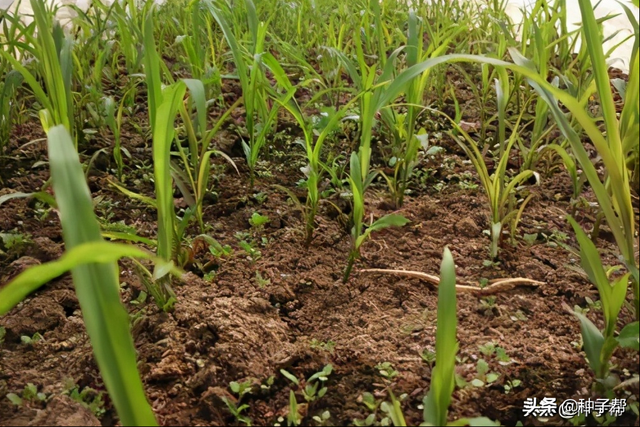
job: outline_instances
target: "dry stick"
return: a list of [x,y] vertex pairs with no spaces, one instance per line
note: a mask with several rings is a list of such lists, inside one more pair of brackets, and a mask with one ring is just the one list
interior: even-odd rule
[[[537,286],[543,285],[546,283],[524,278],[508,278],[506,279],[495,279],[491,281],[491,285],[484,287],[465,285],[456,285],[456,289],[460,292],[467,293],[473,293],[483,295],[488,295],[495,294],[518,285]],[[415,278],[422,279],[434,285],[438,286],[440,281],[439,277],[421,272],[404,270],[378,269],[362,269],[358,272],[382,273],[398,275],[402,275]]]
[[638,384],[639,381],[640,383],[640,377],[636,376],[624,381],[618,385],[613,388],[613,390],[617,390],[621,388],[625,388]]

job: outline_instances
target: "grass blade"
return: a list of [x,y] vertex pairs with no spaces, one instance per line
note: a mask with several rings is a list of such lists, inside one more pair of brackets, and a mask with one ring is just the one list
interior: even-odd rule
[[432,373],[430,390],[424,399],[424,420],[431,425],[447,425],[448,410],[455,384],[455,358],[458,348],[456,336],[457,323],[456,283],[455,266],[450,249],[445,248],[441,269],[441,275],[438,293],[437,332],[436,333],[436,363]]
[[[77,266],[72,269],[72,276],[88,333],[101,374],[119,415],[123,425],[156,425],[156,420],[146,399],[136,362],[136,354],[129,328],[129,317],[120,300],[116,263],[104,264],[91,263]],[[48,139],[48,148],[53,186],[59,208],[66,250],[72,250],[86,242],[102,242],[99,225],[94,213],[90,192],[86,183],[78,156],[70,136],[64,126],[57,126],[49,130]]]
[[30,294],[50,281],[79,265],[96,263],[97,264],[113,263],[124,257],[132,257],[144,259],[152,259],[160,263],[160,259],[155,257],[150,253],[132,245],[114,243],[102,241],[93,241],[81,244],[66,252],[57,260],[31,267],[19,275],[0,290],[0,315],[4,315]]

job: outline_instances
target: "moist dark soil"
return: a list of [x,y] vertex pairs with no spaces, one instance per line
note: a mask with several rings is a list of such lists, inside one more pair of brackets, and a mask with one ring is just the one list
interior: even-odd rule
[[[161,425],[238,425],[222,398],[234,399],[228,383],[250,381],[255,385],[242,401],[250,406],[246,413],[255,425],[271,425],[287,414],[290,388],[302,395],[279,371],[284,368],[302,380],[331,363],[334,369],[327,382],[326,396],[301,408],[305,425],[316,425],[312,417],[329,410],[331,425],[351,424],[370,415],[359,396],[368,391],[381,400],[406,394],[402,403],[408,425],[417,425],[423,420],[419,406],[428,389],[432,368],[420,355],[435,348],[437,289],[427,282],[396,275],[364,272],[365,268],[412,270],[438,275],[444,246],[452,250],[459,282],[482,284],[497,278],[528,278],[543,284],[516,286],[489,296],[458,294],[459,386],[454,393],[449,418],[485,416],[507,425],[543,425],[543,420],[523,416],[523,401],[528,398],[578,399],[591,397],[594,379],[581,349],[579,322],[563,306],[589,308],[589,317],[602,327],[602,312],[590,302],[599,300],[597,292],[580,269],[578,256],[566,248],[578,246],[565,216],[572,212],[570,179],[562,167],[548,167],[541,173],[540,182],[527,184],[526,191],[534,195],[524,212],[513,241],[505,235],[498,262],[488,263],[488,202],[473,170],[453,144],[442,137],[443,154],[420,165],[412,192],[398,212],[412,221],[405,227],[379,231],[364,245],[352,279],[343,285],[341,279],[350,246],[345,206],[335,194],[322,205],[313,242],[305,246],[301,208],[273,185],[284,186],[303,198],[305,191],[298,188],[303,153],[290,142],[272,144],[253,189],[249,188],[247,171],[242,158],[235,158],[240,174],[219,157],[213,161],[215,194],[206,200],[204,212],[207,234],[233,249],[231,254],[215,258],[199,238],[191,241],[187,276],[174,284],[178,300],[172,313],[163,313],[151,300],[139,301],[144,287],[130,261],[120,262],[123,300],[131,314],[132,330],[147,395]],[[98,411],[69,398],[69,384],[104,392],[71,279],[68,273],[41,288],[0,320],[6,334],[0,348],[0,425],[110,425],[119,421],[106,392]],[[0,231],[21,235],[24,241],[0,254],[0,283],[5,283],[28,267],[56,259],[64,252],[58,213],[34,199],[15,199],[0,205]],[[3,186],[0,194],[39,191],[48,178],[47,166],[32,167],[35,161],[46,160],[46,142],[24,144],[44,137],[38,122],[30,121],[14,128],[8,156],[0,173]],[[155,235],[155,211],[123,195],[111,185],[115,179],[106,159],[94,163],[88,179],[98,214],[106,224],[125,224],[147,238]],[[367,215],[376,218],[393,211],[382,182],[373,185],[367,195]],[[122,142],[137,162],[150,159],[150,144],[126,124]],[[614,372],[624,381],[638,372],[638,352],[619,350],[613,360]],[[127,188],[152,196],[151,167],[128,171]],[[607,264],[617,264],[612,235],[603,224],[597,244]],[[4,395],[19,394],[31,382],[47,399],[32,399],[16,407]],[[498,379],[485,386],[475,387],[478,359],[484,359]],[[574,214],[587,231],[593,226],[596,213],[586,204],[578,204]],[[98,135],[92,149],[82,154],[87,161],[99,147],[110,145],[110,135]],[[269,218],[269,222],[256,230],[248,222],[254,211]],[[385,379],[376,365],[389,361],[398,375]],[[239,246],[240,239],[251,241],[260,254],[251,257]],[[507,357],[482,353],[490,342],[505,350]],[[628,412],[613,425],[638,425],[638,419]],[[625,306],[620,319],[621,325],[633,320],[633,314]],[[629,404],[639,394],[637,385],[628,389]],[[201,233],[195,224],[188,232],[191,239]],[[555,416],[548,424],[570,424]],[[176,208],[186,207],[176,191]],[[595,200],[588,190],[584,192],[585,201]],[[37,333],[42,339],[26,343]]]

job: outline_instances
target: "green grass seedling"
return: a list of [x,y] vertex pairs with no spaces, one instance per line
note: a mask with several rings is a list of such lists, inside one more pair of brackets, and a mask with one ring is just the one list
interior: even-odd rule
[[616,338],[615,334],[619,313],[625,300],[630,272],[614,279],[609,278],[603,266],[596,246],[572,217],[567,217],[575,231],[580,248],[581,264],[592,283],[596,286],[600,297],[605,324],[605,329],[601,331],[583,314],[576,311],[572,313],[580,320],[583,342],[583,346],[590,366],[596,376],[597,387],[601,392],[611,388],[611,382],[609,378],[610,366],[610,360],[615,350],[620,346],[638,350],[638,321],[626,325]]
[[157,425],[151,408],[146,399],[136,364],[136,355],[130,331],[129,317],[120,300],[117,261],[123,257],[134,257],[158,260],[147,252],[133,246],[105,242],[100,235],[100,229],[94,211],[89,189],[84,179],[82,168],[69,133],[62,124],[49,129],[48,136],[48,148],[53,186],[61,219],[66,252],[60,259],[27,269],[0,290],[0,316],[4,314],[42,285],[70,270],[87,330],[101,374],[123,425]]
[[360,249],[363,243],[370,237],[373,232],[394,226],[399,227],[407,224],[409,220],[398,214],[388,214],[374,221],[365,228],[364,219],[365,215],[364,198],[365,189],[362,176],[360,174],[361,168],[359,158],[356,153],[352,153],[350,161],[350,175],[349,180],[353,197],[353,226],[351,232],[352,245],[343,278],[343,283],[347,282],[349,278],[354,264],[356,260],[360,255]]
[[459,347],[457,340],[457,305],[455,264],[450,250],[445,247],[440,273],[440,282],[438,286],[438,295],[435,366],[432,371],[429,391],[423,400],[423,414],[424,422],[420,425],[431,426],[459,425],[483,426],[500,425],[484,417],[459,419],[452,422],[447,422],[450,403],[455,386],[455,369],[456,357]]
[[[252,188],[255,181],[255,171],[261,149],[265,145],[267,136],[272,129],[277,119],[278,103],[274,103],[272,99],[279,98],[264,75],[263,56],[267,54],[264,49],[265,38],[267,33],[267,23],[259,21],[256,11],[255,5],[252,0],[245,0],[248,27],[251,40],[249,52],[245,52],[236,38],[234,28],[231,24],[228,15],[232,5],[224,3],[220,0],[205,0],[206,4],[222,31],[231,51],[235,63],[237,75],[241,85],[245,110],[245,121],[249,142],[243,141],[243,148],[250,171],[250,184]],[[293,96],[293,92],[289,91],[282,98],[289,99]]]
[[[394,112],[388,118],[393,125],[392,133],[394,137],[395,143],[393,148],[395,160],[393,177],[385,176],[390,188],[395,207],[400,208],[403,204],[405,193],[415,166],[419,150],[422,146],[423,139],[421,135],[416,134],[416,125],[418,117],[424,109],[422,105],[429,80],[430,70],[426,71],[407,83],[406,92],[407,111],[404,115]],[[411,67],[429,58],[435,58],[445,53],[452,41],[464,31],[463,26],[452,26],[440,32],[427,22],[423,23],[414,11],[410,11],[408,23],[406,57],[407,66]],[[431,42],[425,49],[424,45],[425,25],[427,29],[426,33],[430,36]]]
[[511,150],[518,137],[517,129],[523,114],[521,114],[515,125],[512,133],[502,155],[499,159],[494,173],[490,174],[482,153],[473,138],[451,119],[452,124],[462,139],[450,132],[451,137],[455,139],[468,156],[475,168],[489,200],[491,221],[490,226],[491,243],[490,248],[490,259],[495,260],[498,256],[503,227],[510,222],[519,218],[521,210],[516,210],[513,201],[513,194],[517,187],[534,174],[532,170],[522,171],[508,181],[506,173],[507,165]]
[[42,107],[39,113],[41,122],[46,132],[51,127],[61,124],[65,126],[75,140],[74,119],[72,92],[72,77],[73,69],[72,52],[73,44],[70,38],[66,37],[57,20],[54,24],[54,12],[46,8],[44,0],[29,0],[34,13],[35,28],[30,25],[26,26],[19,21],[20,17],[7,14],[3,15],[17,30],[26,41],[14,40],[15,47],[39,60],[41,77],[44,81],[44,88],[40,83],[37,75],[32,72],[7,50],[0,48],[0,53],[15,69],[21,73],[25,81],[30,87]]

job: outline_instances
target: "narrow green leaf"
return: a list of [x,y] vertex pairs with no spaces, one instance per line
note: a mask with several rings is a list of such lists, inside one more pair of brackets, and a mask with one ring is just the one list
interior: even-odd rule
[[441,275],[438,293],[438,303],[436,341],[436,363],[432,373],[430,389],[423,401],[424,407],[424,420],[433,425],[446,425],[448,410],[455,385],[455,357],[458,350],[458,345],[456,336],[457,324],[456,281],[454,260],[449,249],[445,247],[441,269]]
[[603,349],[605,338],[595,325],[585,316],[575,311],[574,314],[579,320],[581,325],[581,331],[583,339],[583,346],[589,362],[591,369],[596,373],[600,372],[601,364],[601,353]]
[[287,371],[283,369],[281,369],[280,372],[288,379],[292,382],[297,385],[299,385],[299,380],[294,375]]
[[569,215],[567,218],[574,230],[580,246],[581,264],[591,281],[597,288],[602,301],[605,318],[606,328],[605,336],[612,336],[615,328],[619,311],[624,301],[628,279],[628,275],[626,275],[616,281],[613,288],[611,285],[602,264],[599,253],[595,245],[582,229],[578,223]]
[[42,191],[40,192],[27,193],[19,192],[11,193],[0,196],[0,205],[8,201],[13,199],[33,197],[45,203],[54,208],[56,207],[56,203],[54,198],[47,192]]
[[400,227],[405,225],[410,222],[408,219],[401,215],[397,214],[389,214],[382,217],[377,220],[367,229],[371,232],[376,231],[386,228],[391,227]]
[[[45,284],[80,265],[96,263],[113,263],[124,257],[147,259],[161,261],[150,253],[135,246],[101,241],[95,241],[82,244],[67,251],[57,260],[31,267],[20,274],[0,289],[0,315],[4,315],[30,294]],[[174,273],[178,272],[174,268]]]
[[[87,330],[101,374],[123,425],[156,425],[156,420],[149,404],[146,399],[136,362],[136,354],[129,327],[129,317],[120,300],[116,263],[100,264],[93,263],[75,266],[72,270],[73,280]],[[103,243],[98,222],[93,211],[93,205],[78,156],[68,131],[62,126],[56,126],[48,131],[48,147],[53,185],[60,214],[66,250],[71,251],[84,243]]]
[[174,122],[186,91],[186,85],[181,81],[165,88],[162,94],[162,102],[158,107],[153,135],[153,156],[155,183],[158,212],[158,255],[166,260],[172,259],[173,251],[173,240],[175,215],[170,162],[170,153],[175,133]]
[[[402,426],[407,426],[407,424],[404,416],[402,410],[400,403],[393,393],[389,390],[390,397],[391,401],[390,405],[385,402],[383,402],[384,407],[380,407],[387,412],[393,423],[393,425],[397,427]],[[371,0],[374,1],[379,1],[377,0]]]
[[[206,94],[204,85],[201,80],[193,79],[183,79],[182,81],[185,83],[189,90],[190,97],[193,101],[196,108],[196,131],[203,135],[206,130],[206,120],[207,116],[206,99]],[[192,153],[193,156],[196,156],[196,153]]]

